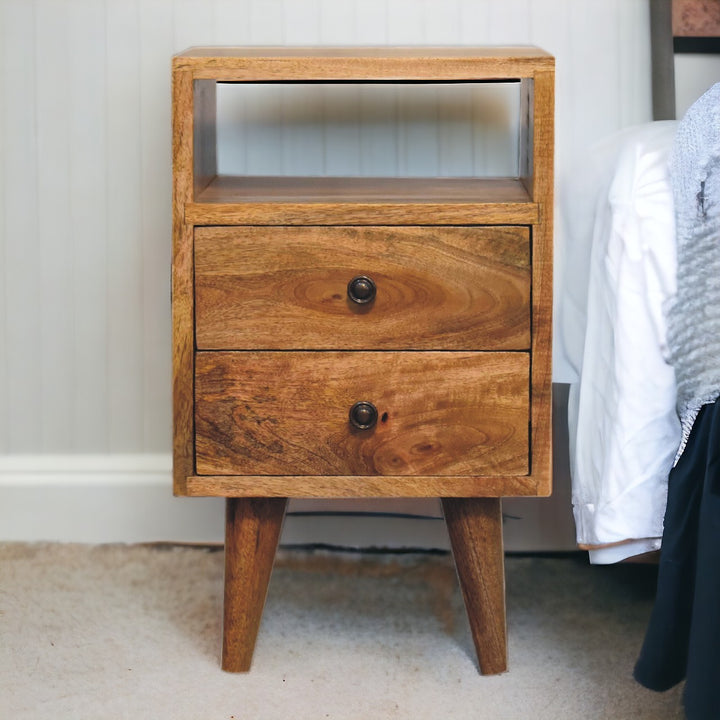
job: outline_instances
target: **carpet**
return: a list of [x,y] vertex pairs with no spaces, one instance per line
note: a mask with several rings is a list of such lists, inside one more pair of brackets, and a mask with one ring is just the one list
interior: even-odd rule
[[262,720],[385,718],[503,720],[658,720],[682,717],[681,686],[661,695],[646,690],[632,680],[632,671],[652,607],[656,569],[645,565],[589,566],[583,555],[506,557],[510,671],[500,676],[478,675],[471,637],[451,557],[445,554],[343,553],[302,549],[282,549],[277,556],[251,673],[235,675],[222,672],[219,666],[223,557],[218,548],[0,543],[0,718],[7,720],[116,718]]

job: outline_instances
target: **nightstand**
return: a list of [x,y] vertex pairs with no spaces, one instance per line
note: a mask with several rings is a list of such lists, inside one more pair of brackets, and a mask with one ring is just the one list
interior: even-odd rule
[[[538,48],[193,48],[173,58],[173,201],[174,490],[177,495],[227,497],[223,669],[248,671],[288,498],[440,497],[482,673],[502,673],[507,663],[501,496],[547,496],[551,490],[551,351],[554,59]],[[519,94],[520,156],[518,178],[360,178],[218,176],[217,172],[216,83],[475,83],[516,82]]]

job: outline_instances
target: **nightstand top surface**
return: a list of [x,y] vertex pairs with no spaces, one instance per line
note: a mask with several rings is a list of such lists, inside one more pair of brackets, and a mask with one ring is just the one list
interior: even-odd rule
[[192,71],[194,78],[244,82],[293,81],[305,80],[312,81],[372,80],[461,81],[528,78],[539,72],[554,71],[554,57],[535,46],[349,46],[217,47],[191,47],[173,57],[173,69]]

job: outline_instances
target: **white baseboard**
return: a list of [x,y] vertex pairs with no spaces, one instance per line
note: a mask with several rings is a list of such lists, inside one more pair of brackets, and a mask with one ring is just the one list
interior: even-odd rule
[[[48,455],[0,456],[0,540],[99,543],[176,542],[199,543],[222,543],[224,528],[224,501],[219,498],[176,498],[172,496],[171,457],[164,454],[120,455]],[[324,544],[354,547],[449,549],[449,544],[437,499],[376,499],[370,500],[291,500],[282,536],[281,544]],[[575,549],[568,493],[557,482],[553,499],[505,499],[503,506],[505,517],[505,546],[508,551],[561,551]]]
[[222,500],[199,498],[197,505],[186,499],[172,497],[171,458],[169,454],[108,455],[46,455],[0,456],[0,536],[3,540],[105,543],[175,540],[185,542],[222,542],[223,512]]

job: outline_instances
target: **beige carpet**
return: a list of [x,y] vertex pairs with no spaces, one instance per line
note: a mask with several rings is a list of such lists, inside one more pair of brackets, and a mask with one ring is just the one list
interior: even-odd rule
[[252,671],[244,675],[225,674],[219,668],[219,654],[223,555],[217,550],[170,547],[0,544],[0,719],[117,718],[257,720],[372,718],[535,720],[659,720],[683,717],[679,688],[659,695],[639,687],[630,676],[652,604],[654,569],[639,566],[589,567],[582,557],[558,558],[508,557],[506,562],[508,606],[510,672],[493,678],[478,675],[466,620],[450,557],[426,555],[358,555],[282,550],[276,563]]

